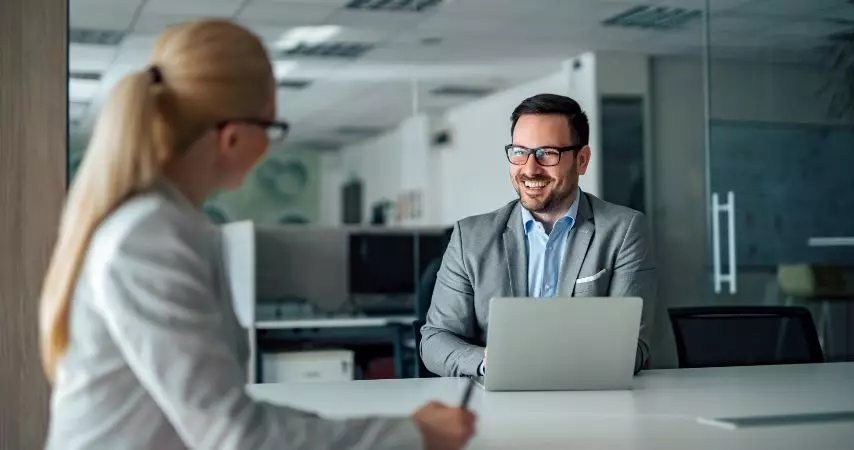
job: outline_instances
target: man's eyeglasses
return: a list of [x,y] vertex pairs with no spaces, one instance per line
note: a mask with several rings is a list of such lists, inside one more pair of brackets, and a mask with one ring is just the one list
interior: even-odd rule
[[271,143],[278,143],[283,142],[287,135],[289,128],[289,123],[282,121],[274,121],[256,118],[238,118],[220,121],[216,125],[217,129],[220,130],[230,123],[245,123],[261,127],[265,129],[268,138]]
[[506,156],[510,163],[516,165],[526,165],[530,155],[534,154],[537,163],[543,166],[554,166],[560,163],[561,154],[565,152],[579,150],[586,146],[582,144],[564,147],[542,147],[530,149],[525,147],[510,144],[505,146]]

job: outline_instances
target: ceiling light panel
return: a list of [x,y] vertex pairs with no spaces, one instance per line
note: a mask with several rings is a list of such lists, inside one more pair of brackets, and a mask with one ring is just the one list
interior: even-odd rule
[[318,26],[308,26],[296,27],[289,30],[282,34],[275,44],[276,48],[282,50],[289,50],[297,47],[301,45],[317,45],[329,41],[341,32],[341,27],[336,25],[322,25]]
[[624,11],[602,21],[603,26],[634,28],[658,30],[667,30],[679,28],[690,22],[695,20],[702,16],[702,10],[675,7],[643,5],[639,5],[630,8]]
[[352,0],[344,7],[351,10],[372,11],[407,12],[425,12],[437,6],[443,0]]
[[69,78],[71,79],[87,81],[98,81],[101,79],[101,75],[99,72],[79,71],[69,71]]
[[281,79],[287,75],[295,70],[299,65],[299,63],[295,61],[283,60],[273,61],[274,71],[274,75],[277,80]]
[[277,52],[276,57],[304,57],[319,58],[342,59],[354,59],[362,56],[369,51],[374,48],[374,44],[351,42],[327,42],[316,44],[299,44],[291,48],[281,50]]
[[335,132],[340,135],[355,138],[362,138],[377,135],[385,131],[385,128],[381,127],[361,126],[342,126],[335,129]]
[[83,28],[73,28],[69,30],[68,37],[70,44],[81,44],[107,46],[116,46],[121,43],[125,35],[123,31],[109,30],[103,30]]
[[277,82],[277,87],[282,89],[295,90],[301,90],[306,88],[312,84],[311,80],[293,79],[282,79]]
[[439,96],[476,97],[480,97],[485,96],[492,92],[492,88],[473,86],[445,85],[447,86],[441,86],[429,92],[433,95]]

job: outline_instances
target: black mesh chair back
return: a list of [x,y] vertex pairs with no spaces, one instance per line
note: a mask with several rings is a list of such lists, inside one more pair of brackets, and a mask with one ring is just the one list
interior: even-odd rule
[[814,363],[825,362],[813,320],[808,310],[801,307],[729,306],[713,307],[685,307],[668,309],[675,339],[680,368]]

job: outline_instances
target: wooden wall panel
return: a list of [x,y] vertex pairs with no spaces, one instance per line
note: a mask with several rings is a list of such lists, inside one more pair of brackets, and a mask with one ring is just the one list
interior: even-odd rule
[[41,367],[37,342],[37,301],[43,275],[56,232],[61,206],[65,193],[67,114],[67,0],[0,0],[0,450],[22,450],[42,448],[47,424],[49,392]]

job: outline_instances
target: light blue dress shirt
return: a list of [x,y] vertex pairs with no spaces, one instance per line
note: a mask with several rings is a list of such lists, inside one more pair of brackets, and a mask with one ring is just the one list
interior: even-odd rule
[[[555,295],[564,257],[566,250],[569,233],[574,226],[582,191],[578,187],[576,198],[565,215],[556,221],[551,232],[547,234],[543,225],[535,219],[530,211],[522,206],[521,213],[525,234],[528,280],[528,296],[540,298],[545,297],[551,297]],[[482,361],[477,371],[481,375],[485,375],[485,368]]]
[[528,282],[528,296],[540,298],[554,296],[556,291],[566,248],[569,233],[575,223],[581,192],[578,188],[576,197],[566,214],[556,221],[551,232],[547,234],[543,225],[535,219],[530,211],[523,207],[521,212],[526,238],[526,242]]

